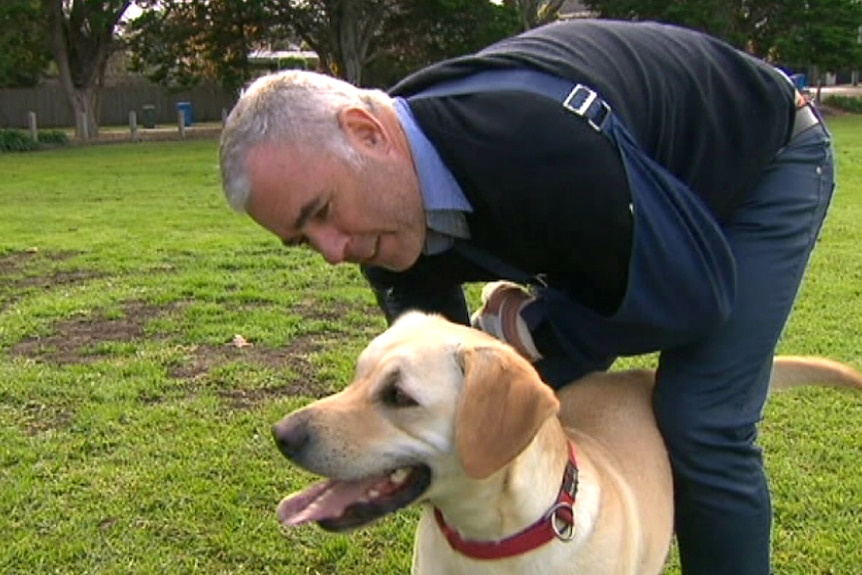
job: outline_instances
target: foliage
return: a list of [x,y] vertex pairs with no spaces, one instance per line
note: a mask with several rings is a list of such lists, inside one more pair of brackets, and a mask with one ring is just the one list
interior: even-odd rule
[[3,0],[0,4],[0,87],[27,87],[35,85],[50,61],[50,53],[47,30],[40,6],[40,0]]
[[823,98],[823,105],[844,111],[858,114],[862,114],[862,98],[842,95],[828,95]]
[[155,82],[174,87],[186,87],[205,79],[216,79],[229,89],[239,88],[253,76],[246,54],[257,48],[275,49],[280,46],[297,46],[315,51],[319,55],[321,69],[357,84],[389,84],[399,75],[432,61],[465,53],[518,31],[516,10],[510,6],[472,0],[313,0],[306,1],[256,0],[228,0],[218,3],[207,0],[146,0],[138,3],[145,10],[129,24],[128,35],[135,70],[144,72]]
[[400,13],[408,3],[397,0],[328,0],[286,1],[274,0],[269,3],[276,20],[319,55],[322,69],[356,84],[361,84],[364,68],[377,57],[382,33],[391,17]]
[[152,81],[176,89],[188,88],[206,80],[218,81],[229,90],[238,89],[252,76],[247,54],[266,37],[275,40],[278,36],[277,27],[271,26],[272,20],[264,8],[264,1],[228,0],[213,3],[208,0],[141,1],[140,6],[146,9],[128,24],[128,46],[131,52],[133,70],[145,73]]
[[742,47],[751,35],[751,20],[758,18],[756,2],[749,2],[745,0],[585,0],[583,3],[599,13],[602,17],[627,20],[653,20],[678,24],[704,31],[723,38],[733,44]]
[[[782,62],[794,63],[799,69],[804,66],[826,71],[836,71],[862,67],[862,46],[859,42],[859,30],[862,25],[862,4],[856,0],[819,0],[815,2],[800,2],[792,0],[784,0],[786,5],[774,18],[771,44],[774,57]],[[821,80],[818,73],[813,79],[816,83]]]
[[51,146],[58,146],[67,145],[69,141],[68,135],[64,132],[60,130],[46,130],[44,131],[39,131],[37,135],[40,145]]
[[7,152],[19,152],[34,151],[48,146],[52,147],[68,144],[69,140],[67,135],[61,131],[53,130],[36,132],[38,141],[34,141],[28,132],[17,130],[0,130],[0,153]]
[[862,4],[857,0],[818,0],[814,2],[801,2],[797,0],[585,0],[584,3],[604,17],[637,20],[654,20],[674,23],[705,31],[757,55],[785,65],[804,66],[818,66],[825,70],[851,69],[862,64],[857,32],[862,22]]
[[502,0],[501,4],[515,11],[519,25],[518,29],[521,31],[531,29],[551,22],[557,19],[558,14],[564,3],[564,0]]
[[511,5],[496,5],[489,2],[476,2],[472,0],[416,0],[405,4],[402,10],[388,18],[381,36],[379,55],[370,67],[367,83],[380,86],[387,86],[393,84],[404,76],[422,67],[441,60],[473,52],[517,32],[519,26],[517,13]]
[[17,152],[32,151],[38,149],[38,143],[33,140],[28,133],[18,130],[0,130],[0,153],[5,152]]

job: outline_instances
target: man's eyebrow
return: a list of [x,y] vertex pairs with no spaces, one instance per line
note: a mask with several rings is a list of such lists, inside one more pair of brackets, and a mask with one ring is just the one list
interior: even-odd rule
[[306,203],[301,209],[298,217],[292,227],[294,231],[299,231],[306,225],[308,221],[314,214],[318,210],[322,200],[319,196]]

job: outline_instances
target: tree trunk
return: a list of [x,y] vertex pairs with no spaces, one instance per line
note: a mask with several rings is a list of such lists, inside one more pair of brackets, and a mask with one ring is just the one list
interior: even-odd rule
[[[360,85],[363,70],[362,55],[359,51],[358,27],[359,23],[353,10],[347,8],[338,20],[338,30],[340,53],[340,58],[342,62],[342,77],[347,81],[356,85]],[[351,1],[344,4],[350,5]]]
[[360,11],[355,0],[341,0],[333,4],[334,11],[330,16],[330,24],[333,28],[331,32],[334,39],[333,44],[336,48],[335,58],[339,68],[338,75],[345,80],[356,85],[361,82],[362,72],[362,58],[358,51],[359,41]]
[[99,128],[97,120],[99,105],[98,91],[95,87],[81,88],[71,87],[72,93],[71,101],[75,113],[76,123],[76,137],[83,141],[96,138],[98,136]]
[[69,16],[64,11],[64,0],[41,0],[49,23],[52,53],[58,69],[59,79],[74,117],[76,135],[80,140],[85,141],[98,136],[98,122],[101,100],[101,87],[113,40],[114,28],[132,0],[119,0],[101,4],[85,4],[80,0],[71,1],[68,6]]
[[67,100],[72,112],[75,124],[75,134],[78,139],[85,140],[92,136],[88,131],[82,131],[81,116],[87,113],[81,103],[82,99],[78,97],[72,78],[72,73],[69,61],[69,53],[64,26],[64,17],[61,2],[50,0],[45,0],[44,4],[50,24],[50,30],[52,54],[58,70],[59,79]]
[[379,33],[387,11],[392,9],[392,4],[384,0],[360,2],[356,0],[340,0],[334,2],[329,16],[332,37],[335,50],[334,58],[338,66],[338,75],[345,80],[356,85],[361,85],[363,70],[371,59],[374,42]]

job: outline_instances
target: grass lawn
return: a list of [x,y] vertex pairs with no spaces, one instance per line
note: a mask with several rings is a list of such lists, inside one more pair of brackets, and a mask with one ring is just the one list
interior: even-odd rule
[[[416,510],[408,510],[350,535],[331,535],[312,527],[283,532],[273,511],[281,496],[308,483],[311,478],[286,464],[270,440],[269,426],[287,411],[340,388],[351,378],[355,356],[385,324],[355,267],[327,267],[320,257],[303,250],[287,250],[245,218],[231,213],[220,193],[214,140],[66,148],[42,153],[0,155],[0,533],[0,572],[12,574],[161,573],[395,574],[408,572]],[[774,493],[776,573],[783,575],[852,575],[860,573],[862,530],[862,395],[813,388],[776,396],[768,407],[762,433]],[[823,354],[862,367],[862,117],[846,116],[831,121],[838,145],[841,187],[780,350],[788,354]],[[231,344],[237,334],[252,344],[243,348]],[[674,561],[667,573],[679,573]]]

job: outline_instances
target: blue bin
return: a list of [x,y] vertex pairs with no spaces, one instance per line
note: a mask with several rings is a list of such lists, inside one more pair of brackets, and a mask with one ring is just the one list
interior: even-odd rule
[[791,74],[790,78],[793,83],[798,90],[803,91],[807,88],[807,79],[805,74],[801,73]]
[[184,115],[184,125],[188,127],[193,125],[195,120],[194,115],[192,104],[189,102],[177,102],[176,107],[177,111],[183,111]]

